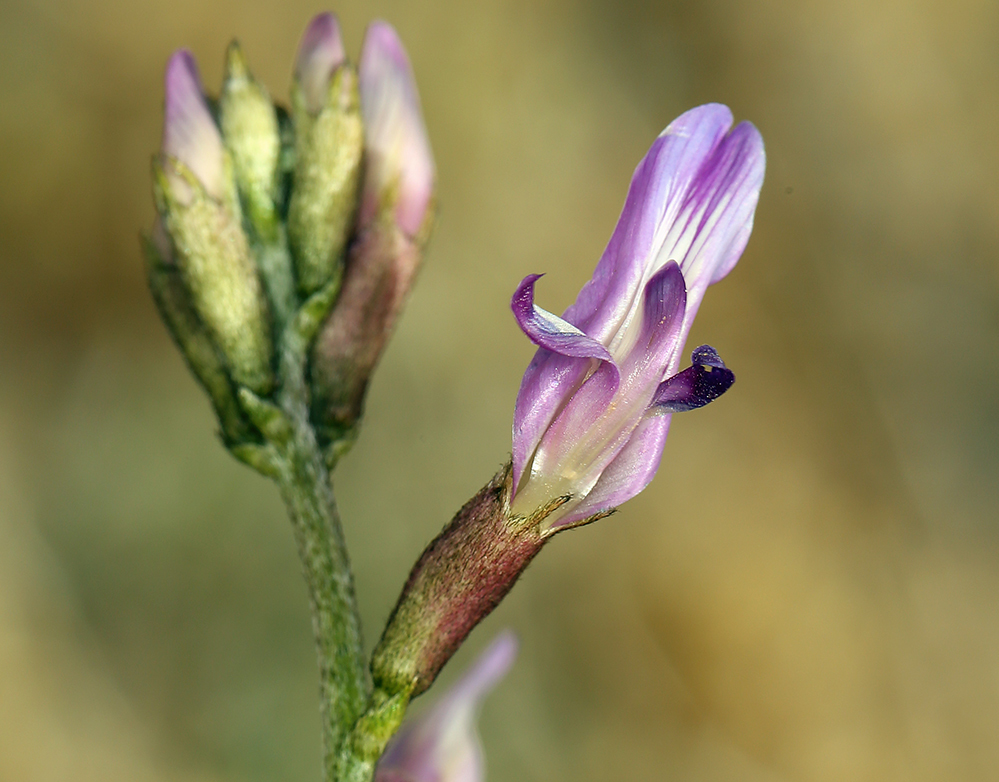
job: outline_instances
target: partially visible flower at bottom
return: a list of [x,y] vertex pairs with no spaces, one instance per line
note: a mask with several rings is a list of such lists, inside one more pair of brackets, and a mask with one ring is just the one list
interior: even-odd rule
[[497,637],[477,659],[469,671],[427,711],[405,724],[389,744],[376,769],[375,782],[482,782],[485,778],[483,754],[475,723],[480,703],[505,674],[513,662],[517,651],[517,641],[512,632],[506,631]]

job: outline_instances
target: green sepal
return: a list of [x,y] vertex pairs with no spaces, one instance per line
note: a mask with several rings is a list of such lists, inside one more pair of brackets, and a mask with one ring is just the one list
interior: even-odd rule
[[238,399],[243,410],[253,423],[261,432],[267,441],[277,446],[286,446],[291,440],[293,433],[292,425],[287,416],[281,408],[256,394],[248,388],[240,387],[238,391]]
[[177,263],[193,307],[204,323],[212,340],[225,360],[233,380],[260,393],[268,394],[273,385],[271,326],[268,307],[257,268],[241,225],[238,210],[211,197],[194,174],[181,162],[171,157],[153,161],[154,192],[158,209],[177,254]]
[[238,42],[233,41],[227,50],[225,79],[219,102],[219,120],[225,145],[231,155],[235,180],[244,202],[249,220],[260,240],[266,243],[277,242],[279,221],[275,204],[277,195],[281,145],[279,126],[275,108],[265,88],[253,78]]
[[295,127],[295,169],[288,214],[288,233],[296,268],[299,288],[306,296],[321,288],[342,272],[345,248],[350,237],[357,206],[363,148],[363,129],[356,71],[349,65],[344,63],[331,76],[326,104],[316,116],[309,113],[298,85],[292,87],[292,115]]
[[322,325],[328,317],[335,303],[339,292],[341,281],[339,274],[322,288],[307,299],[296,314],[291,325],[297,343],[306,349],[311,344]]
[[144,233],[140,238],[144,255],[149,286],[160,315],[189,367],[210,398],[219,422],[223,439],[227,444],[247,442],[259,437],[237,403],[235,390],[226,370],[225,364],[215,347],[204,324],[193,308],[177,267],[163,259],[150,236]]
[[277,451],[272,444],[261,444],[243,443],[228,446],[229,450],[235,458],[251,467],[266,477],[278,480],[281,476],[281,461]]

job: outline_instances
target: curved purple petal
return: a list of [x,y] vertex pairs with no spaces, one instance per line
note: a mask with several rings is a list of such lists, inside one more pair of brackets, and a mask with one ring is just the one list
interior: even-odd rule
[[726,392],[735,381],[734,373],[727,368],[715,350],[707,345],[702,345],[693,351],[691,359],[693,365],[663,382],[657,390],[652,403],[652,407],[662,412],[680,412],[703,407]]
[[628,442],[604,470],[594,487],[580,503],[569,509],[565,516],[557,519],[550,527],[554,531],[572,526],[597,514],[612,510],[641,492],[651,481],[659,467],[672,416],[668,415],[645,416],[639,423]]
[[520,327],[530,340],[540,347],[565,357],[594,359],[614,363],[611,355],[602,344],[588,336],[568,322],[534,304],[534,287],[541,274],[531,274],[524,278],[511,298],[511,308]]
[[678,341],[685,314],[687,297],[685,280],[678,264],[671,260],[647,282],[643,294],[642,319],[636,339],[627,349],[627,356],[622,362],[622,371],[630,383],[642,386],[655,386],[659,384],[672,357],[681,348]]

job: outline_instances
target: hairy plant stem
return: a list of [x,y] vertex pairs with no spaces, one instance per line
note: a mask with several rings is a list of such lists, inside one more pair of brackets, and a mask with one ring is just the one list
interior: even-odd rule
[[401,724],[413,689],[373,690],[365,659],[351,569],[330,477],[338,459],[352,445],[357,426],[345,431],[342,437],[322,448],[309,416],[310,402],[306,371],[309,347],[338,295],[338,281],[332,281],[299,305],[294,296],[286,243],[282,240],[265,248],[267,260],[262,269],[271,295],[273,325],[278,334],[277,391],[272,399],[261,398],[245,387],[238,392],[241,407],[263,436],[264,444],[231,444],[233,454],[277,482],[290,517],[308,591],[319,667],[323,749],[323,778],[325,782],[370,782],[382,751]]
[[[328,782],[338,781],[337,757],[349,733],[370,704],[371,686],[363,653],[361,629],[347,549],[331,485],[329,464],[309,419],[309,394],[306,379],[306,361],[311,341],[336,296],[335,284],[331,284],[302,304],[296,311],[275,311],[274,323],[280,328],[277,393],[272,401],[260,398],[245,388],[240,390],[240,403],[264,437],[266,445],[234,450],[235,455],[276,480],[290,516],[309,596],[319,669],[323,749],[323,779]],[[274,264],[277,278],[287,265]]]
[[336,769],[337,750],[344,741],[346,731],[358,721],[368,700],[371,688],[364,659],[361,628],[347,548],[334,498],[329,472],[308,416],[309,405],[305,376],[305,362],[310,336],[292,322],[287,329],[281,352],[279,405],[289,421],[291,429],[278,482],[291,519],[309,595],[319,665],[321,711],[323,724],[324,778],[329,782],[340,779]]

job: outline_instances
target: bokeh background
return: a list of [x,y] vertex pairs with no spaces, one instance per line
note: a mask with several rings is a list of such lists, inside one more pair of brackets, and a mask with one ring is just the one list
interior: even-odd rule
[[[409,567],[426,542],[507,457],[513,398],[532,350],[507,312],[508,297],[523,274],[545,270],[539,301],[560,312],[588,276],[616,220],[632,170],[660,129],[689,106],[719,100],[761,128],[770,158],[754,235],[739,267],[707,296],[690,342],[715,344],[739,378],[721,402],[676,419],[656,482],[614,518],[556,539],[442,675],[446,684],[502,626],[515,627],[523,643],[518,665],[485,706],[481,722],[491,780],[996,780],[999,772],[999,14],[995,0],[777,0],[344,2],[337,8],[353,55],[371,17],[389,18],[409,46],[439,167],[442,210],[423,273],[371,391],[363,436],[336,476],[369,644],[376,638]],[[317,4],[250,0],[6,0],[0,14],[0,780],[256,782],[318,779],[316,676],[305,597],[290,532],[274,487],[230,458],[214,439],[211,411],[161,327],[145,289],[137,236],[153,219],[148,171],[160,134],[163,65],[173,48],[190,46],[211,89],[219,88],[224,46],[239,36],[259,78],[283,99],[298,37]]]

